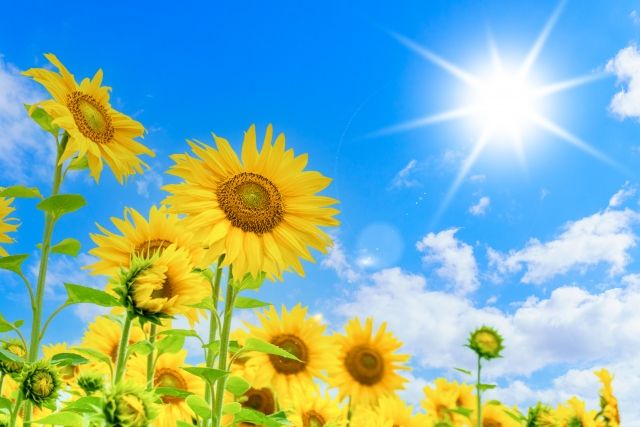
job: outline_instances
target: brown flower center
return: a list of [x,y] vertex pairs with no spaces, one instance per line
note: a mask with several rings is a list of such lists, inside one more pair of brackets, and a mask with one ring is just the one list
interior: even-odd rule
[[261,175],[248,172],[243,172],[228,179],[220,185],[216,192],[217,199],[220,207],[233,226],[237,227],[246,232],[253,232],[259,234],[270,232],[282,221],[284,214],[284,206],[281,194],[276,186],[268,179]]
[[271,390],[264,388],[259,389],[251,388],[243,396],[247,399],[242,404],[243,407],[249,408],[260,412],[266,415],[269,415],[275,412],[275,399]]
[[148,257],[152,256],[156,253],[161,254],[163,250],[170,246],[173,242],[162,239],[152,239],[144,242],[138,245],[135,249],[135,254],[139,256]]
[[322,415],[317,412],[313,410],[304,413],[302,416],[303,427],[323,427],[327,422]]
[[287,375],[295,374],[305,369],[308,358],[308,349],[305,343],[297,336],[290,334],[284,334],[274,337],[270,342],[295,356],[300,360],[300,361],[275,355],[269,355],[269,358],[275,370],[279,373]]
[[114,134],[114,129],[108,109],[91,96],[80,91],[74,91],[67,96],[67,106],[71,112],[77,127],[83,135],[95,143],[106,144],[112,141]]
[[[187,390],[188,386],[185,380],[179,373],[172,369],[165,369],[167,368],[156,371],[155,378],[155,387],[167,387],[176,388],[182,390]],[[183,400],[182,398],[175,396],[170,396],[164,395],[161,399],[165,404],[170,403],[175,403]]]
[[382,356],[377,349],[372,348],[367,345],[360,345],[352,348],[347,354],[344,362],[347,370],[355,380],[361,384],[369,386],[376,384],[383,378],[384,372],[384,362]]

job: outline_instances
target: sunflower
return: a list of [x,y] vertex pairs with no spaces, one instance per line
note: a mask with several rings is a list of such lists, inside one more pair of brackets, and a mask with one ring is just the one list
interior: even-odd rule
[[480,357],[488,360],[501,357],[500,353],[504,349],[503,342],[503,337],[493,328],[486,326],[482,326],[471,333],[469,339],[467,346],[473,350]]
[[[260,412],[265,415],[270,415],[276,412],[278,405],[274,392],[271,388],[267,387],[256,388],[252,387],[244,393],[238,400],[240,402],[242,407],[254,410],[255,411]],[[253,427],[255,424],[244,422],[238,423],[238,427]]]
[[301,275],[305,273],[298,257],[313,262],[308,246],[325,253],[332,240],[318,226],[335,226],[339,222],[333,217],[339,210],[328,207],[338,202],[333,199],[315,194],[327,187],[331,180],[316,171],[304,171],[308,155],[295,156],[292,149],[285,151],[285,137],[281,133],[272,146],[272,127],[268,125],[261,151],[257,151],[255,125],[245,133],[242,149],[242,164],[227,140],[214,135],[217,149],[200,142],[187,141],[197,158],[185,153],[172,155],[175,164],[168,173],[181,177],[184,182],[163,186],[170,194],[164,201],[173,212],[186,214],[185,220],[215,256],[225,254],[224,265],[233,265],[235,277],[243,277],[247,272],[256,277],[262,271],[270,278],[282,278],[282,272],[292,269]]
[[193,233],[189,232],[177,215],[170,214],[164,206],[152,206],[149,211],[148,220],[136,210],[131,208],[125,208],[123,218],[110,218],[113,224],[120,234],[109,231],[101,225],[97,225],[102,234],[92,233],[91,238],[97,246],[88,252],[99,259],[96,263],[86,267],[94,274],[113,276],[119,273],[121,268],[129,267],[132,256],[149,256],[158,251],[161,252],[169,246],[173,244],[188,251],[191,262],[197,267],[205,267],[212,261],[205,258],[206,251],[194,242]]
[[[100,316],[95,319],[95,321],[89,324],[79,347],[83,348],[86,347],[96,350],[110,357],[111,361],[115,364],[117,358],[118,348],[122,333],[122,325],[118,322],[106,316]],[[133,325],[130,330],[129,341],[130,345],[145,339],[144,331],[138,325]],[[93,369],[97,369],[103,372],[106,367],[101,363],[88,365]]]
[[[185,364],[187,352],[183,350],[176,353],[164,353],[156,361],[154,376],[154,386],[176,388],[200,396],[204,396],[205,383],[199,378],[182,369]],[[165,395],[161,397],[162,403],[160,413],[153,423],[154,427],[163,427],[176,426],[178,419],[190,423],[195,416],[183,398]],[[127,372],[128,377],[136,384],[145,384],[147,372],[147,357],[136,356],[132,359]]]
[[522,425],[506,413],[507,408],[500,404],[488,403],[482,406],[482,427],[519,427]]
[[[17,220],[14,218],[8,218],[6,217],[16,209],[10,205],[13,201],[13,198],[6,198],[0,197],[0,243],[12,243],[13,239],[6,234],[12,232],[17,231],[18,225],[12,222]],[[9,256],[6,250],[0,246],[0,256]]]
[[423,390],[426,398],[422,401],[422,406],[430,417],[435,420],[444,421],[450,421],[457,426],[471,425],[470,418],[459,413],[452,411],[458,408],[466,409],[471,411],[475,411],[476,405],[476,399],[473,393],[473,386],[465,384],[459,384],[456,382],[450,382],[443,378],[437,378],[434,383],[434,387],[426,386]]
[[316,392],[299,390],[301,391],[287,400],[285,400],[283,406],[289,413],[288,418],[293,427],[321,427],[325,425],[330,425],[333,427],[345,427],[347,420],[347,415],[345,410],[341,408],[338,401],[333,399],[328,395],[323,396]]
[[273,306],[258,314],[261,323],[260,327],[247,324],[249,331],[249,337],[254,337],[271,343],[283,349],[296,356],[299,360],[290,359],[279,356],[262,353],[253,353],[246,362],[247,367],[257,365],[276,392],[279,398],[287,398],[302,391],[315,389],[314,378],[325,378],[322,372],[331,365],[335,347],[332,338],[323,334],[325,328],[316,317],[307,317],[307,309],[298,304],[289,311],[283,305],[281,316]]
[[373,318],[367,318],[363,328],[359,319],[355,318],[349,321],[345,327],[346,335],[336,334],[335,339],[338,348],[337,355],[328,371],[330,385],[339,388],[339,395],[340,401],[349,395],[354,404],[374,404],[381,396],[390,395],[396,390],[402,389],[406,380],[397,373],[398,370],[409,369],[403,364],[409,360],[408,355],[394,353],[402,344],[392,334],[386,331],[386,323],[383,323],[375,335],[373,335]]
[[[79,374],[81,369],[81,365],[65,365],[67,366],[58,367],[58,371],[63,382],[68,385],[72,385],[75,381]],[[44,357],[47,359],[51,359],[55,355],[63,353],[70,353],[75,354],[76,352],[70,349],[66,343],[59,343],[57,344],[45,345],[42,349]]]
[[557,417],[560,422],[558,426],[561,427],[596,427],[596,410],[586,410],[585,406],[585,402],[575,397],[568,400],[567,405],[559,405],[557,411]]
[[613,377],[608,370],[604,369],[595,372],[595,373],[601,381],[603,386],[600,391],[601,409],[601,415],[605,422],[606,427],[619,427],[620,423],[620,416],[618,406],[617,398],[614,396],[612,386]]
[[400,399],[396,396],[383,396],[378,400],[377,404],[373,409],[378,415],[381,418],[388,421],[389,426],[398,427],[419,427],[417,421],[413,415],[413,408]]
[[53,53],[44,55],[60,72],[56,72],[42,68],[33,68],[23,73],[44,86],[53,98],[37,104],[52,117],[53,123],[66,131],[69,137],[59,162],[63,162],[75,155],[81,158],[86,156],[91,175],[98,182],[105,161],[120,183],[130,174],[143,172],[142,167],[147,166],[138,156],[142,154],[153,156],[154,152],[134,139],[144,134],[144,127],[138,122],[112,108],[109,102],[109,87],[101,86],[103,75],[102,70],[98,70],[92,79],[86,78],[78,85],[75,78]]

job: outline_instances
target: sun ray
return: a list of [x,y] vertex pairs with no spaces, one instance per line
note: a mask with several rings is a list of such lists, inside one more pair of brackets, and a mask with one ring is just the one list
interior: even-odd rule
[[381,129],[370,133],[365,136],[367,138],[371,138],[388,135],[434,124],[462,118],[473,114],[475,109],[470,107],[463,107],[460,108],[409,121]]
[[470,86],[477,86],[478,82],[477,77],[439,56],[427,49],[419,45],[414,41],[400,34],[390,31],[389,34],[399,42],[420,55]]
[[533,91],[532,96],[538,98],[564,91],[572,88],[584,85],[608,76],[606,73],[600,72],[592,74],[577,77],[554,83],[537,88]]
[[522,77],[526,76],[532,66],[535,62],[546,41],[562,11],[566,0],[562,0],[558,5],[546,23],[521,66],[518,75]]

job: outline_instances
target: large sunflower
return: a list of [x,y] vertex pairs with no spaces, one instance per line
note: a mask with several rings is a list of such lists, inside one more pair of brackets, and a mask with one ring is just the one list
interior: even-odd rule
[[253,124],[245,134],[242,149],[242,163],[226,139],[214,136],[217,149],[200,142],[188,142],[197,158],[187,154],[172,155],[175,165],[167,172],[183,179],[182,183],[167,185],[163,188],[171,193],[164,201],[173,212],[186,214],[185,220],[215,256],[225,254],[224,265],[232,264],[236,278],[248,273],[255,276],[264,271],[269,277],[281,278],[282,272],[293,268],[299,275],[305,275],[299,257],[313,262],[308,246],[325,253],[332,240],[318,226],[333,226],[339,223],[334,217],[339,211],[329,207],[338,202],[334,199],[315,194],[328,186],[331,180],[318,172],[304,171],[307,161],[307,155],[294,156],[293,149],[285,150],[285,136],[280,134],[272,146],[272,127],[268,126],[261,152],[257,150],[255,128]]
[[44,55],[60,72],[56,72],[43,68],[33,68],[24,72],[47,89],[53,98],[37,104],[53,118],[53,123],[66,131],[70,137],[60,160],[62,162],[77,154],[80,157],[86,156],[91,175],[98,182],[103,166],[103,161],[107,163],[120,183],[130,174],[143,172],[142,167],[147,165],[137,157],[142,154],[155,155],[151,150],[134,139],[144,134],[144,127],[138,122],[112,108],[109,102],[109,87],[101,86],[103,75],[102,70],[98,70],[92,79],[86,78],[78,85],[75,78],[53,53]]
[[[122,325],[108,317],[102,316],[96,318],[95,321],[89,324],[79,347],[83,348],[86,347],[96,350],[110,357],[111,360],[115,365],[117,357],[119,343],[122,335]],[[145,339],[144,331],[139,326],[135,325],[130,328],[129,343],[130,345]],[[102,372],[107,368],[103,363],[91,365]]]
[[345,327],[346,335],[336,334],[335,339],[339,350],[329,371],[329,381],[331,385],[339,388],[339,396],[341,400],[349,395],[354,404],[375,404],[380,397],[393,394],[395,390],[402,389],[404,384],[407,380],[398,374],[398,370],[409,369],[403,364],[410,359],[408,355],[395,353],[403,345],[390,333],[386,331],[386,323],[382,324],[378,331],[373,336],[373,318],[367,318],[363,327],[359,319],[355,318],[350,320]]
[[[202,397],[204,396],[204,382],[198,377],[180,368],[185,365],[187,352],[183,350],[177,353],[164,353],[157,360],[154,375],[154,387],[168,387],[180,389]],[[162,403],[160,414],[153,422],[154,427],[174,427],[179,419],[190,423],[194,417],[193,411],[189,407],[183,398],[165,395],[161,397]],[[147,372],[147,358],[138,356],[132,359],[126,375],[136,384],[145,384]]]
[[258,315],[262,326],[247,325],[249,329],[249,335],[271,343],[284,349],[297,357],[299,361],[265,353],[254,353],[246,362],[246,366],[258,365],[261,372],[269,378],[269,382],[276,392],[279,398],[287,398],[304,390],[315,390],[314,378],[325,378],[323,372],[331,365],[334,354],[334,347],[331,337],[323,334],[325,327],[315,317],[307,317],[307,308],[297,305],[289,311],[283,306],[281,317],[273,306]]
[[[0,198],[0,243],[12,243],[13,239],[6,234],[17,230],[18,225],[14,223],[15,219],[6,217],[16,209],[10,205],[13,201],[13,198]],[[4,248],[0,246],[0,256],[7,256],[8,254]]]
[[285,400],[282,406],[289,413],[288,418],[293,427],[321,427],[327,425],[334,427],[345,427],[347,420],[347,415],[345,409],[340,407],[339,401],[330,398],[328,394],[324,396],[314,391],[304,390],[300,390],[297,394],[293,395],[289,400]]

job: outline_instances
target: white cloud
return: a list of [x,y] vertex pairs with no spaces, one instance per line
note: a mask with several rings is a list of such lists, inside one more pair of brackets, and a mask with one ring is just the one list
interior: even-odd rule
[[482,174],[474,174],[469,177],[469,181],[473,183],[482,183],[486,181],[486,175]]
[[632,10],[629,15],[629,16],[633,23],[637,25],[640,24],[640,15],[637,10]]
[[612,113],[622,119],[629,117],[636,117],[640,118],[640,52],[635,45],[631,45],[619,51],[613,59],[609,60],[606,66],[607,71],[616,75],[619,84],[623,86],[621,90],[615,94],[610,103],[609,108]]
[[541,188],[539,194],[540,200],[545,200],[546,198],[550,193],[550,191],[549,190],[545,188]]
[[489,264],[502,274],[518,272],[524,268],[526,272],[520,280],[524,283],[541,283],[556,276],[577,268],[583,271],[599,264],[609,265],[609,273],[613,275],[622,273],[631,259],[628,251],[636,246],[637,237],[632,228],[640,219],[640,215],[631,209],[617,210],[608,209],[576,221],[566,223],[558,236],[550,241],[542,242],[535,238],[528,241],[524,248],[517,250],[512,250],[505,254],[488,248]]
[[423,262],[427,264],[440,264],[436,271],[437,275],[448,282],[456,294],[464,294],[475,291],[479,286],[478,275],[478,267],[473,252],[473,248],[469,245],[457,239],[455,235],[458,230],[457,228],[452,228],[436,233],[431,232],[424,237],[416,244],[417,250],[425,254],[422,258]]
[[333,235],[333,246],[329,250],[327,255],[322,259],[321,264],[322,267],[334,270],[340,279],[345,280],[350,283],[360,280],[360,273],[354,269],[348,260],[341,243],[337,237]]
[[484,196],[479,199],[477,203],[473,205],[469,208],[469,211],[472,215],[477,216],[482,216],[486,214],[487,210],[489,207],[491,201],[489,197],[485,196]]
[[403,169],[398,172],[392,180],[390,184],[390,188],[408,188],[415,187],[420,185],[419,181],[412,177],[416,173],[417,169],[417,161],[413,158]]
[[633,187],[628,181],[624,183],[623,187],[614,194],[610,199],[609,203],[609,207],[619,207],[623,205],[630,198],[634,196],[637,188]]
[[161,186],[163,185],[163,176],[154,170],[148,170],[143,174],[136,174],[134,180],[135,185],[137,194],[145,198],[149,198],[150,193],[149,192],[150,190],[155,191],[159,191]]
[[27,115],[24,104],[32,104],[46,97],[34,83],[27,78],[20,75],[20,71],[13,65],[4,61],[0,54],[0,176],[17,183],[31,182],[51,175],[55,156],[55,144],[51,136],[46,135]]

